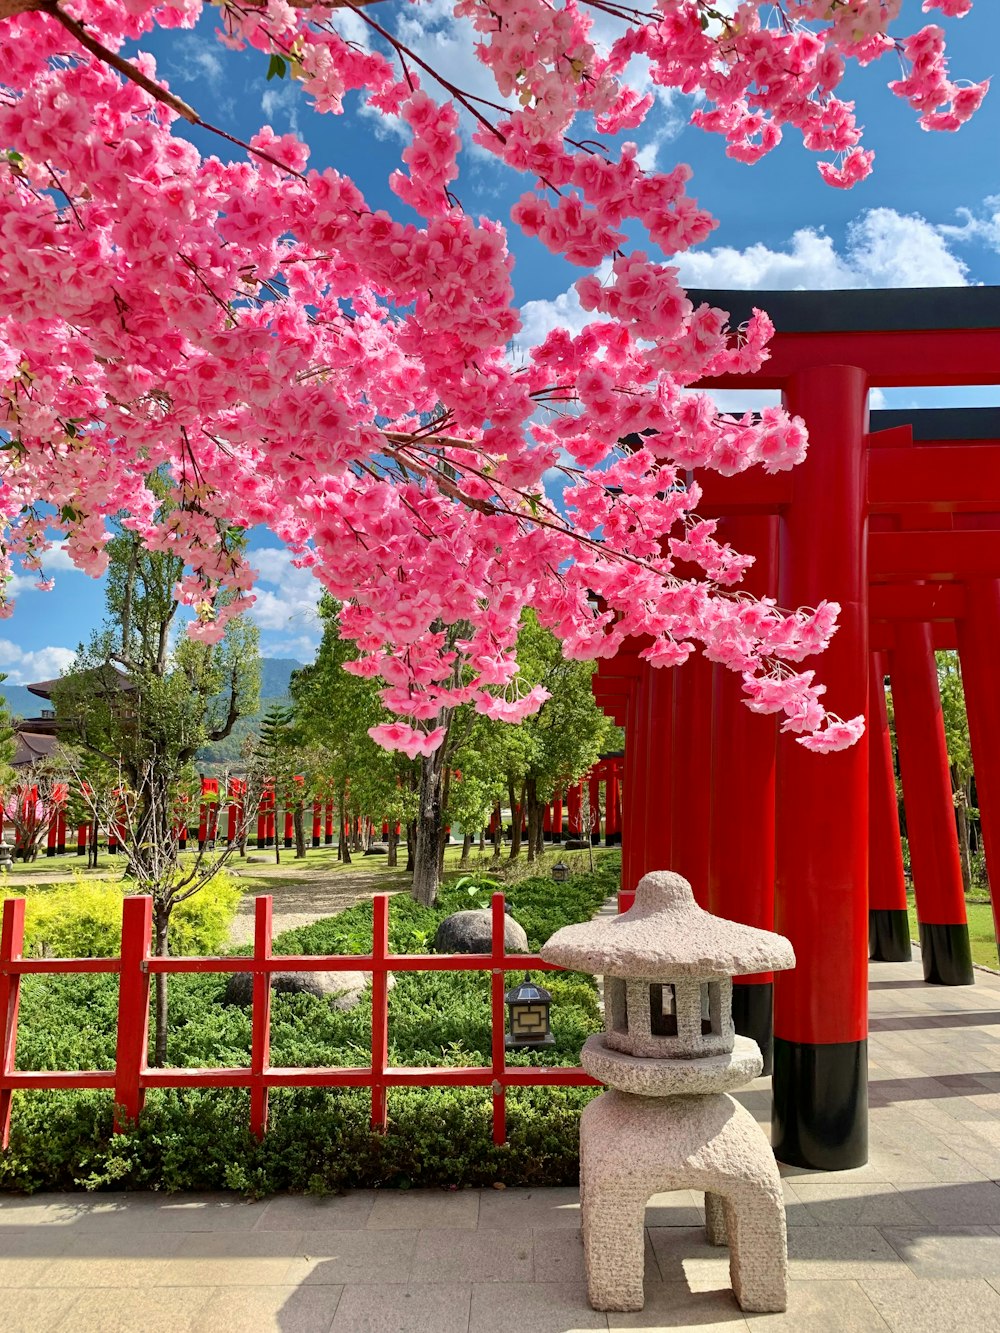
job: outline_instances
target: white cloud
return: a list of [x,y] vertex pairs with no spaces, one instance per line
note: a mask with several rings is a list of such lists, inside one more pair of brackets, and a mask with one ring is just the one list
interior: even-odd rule
[[280,133],[289,131],[300,137],[299,111],[301,106],[302,90],[299,82],[287,77],[283,80],[273,82],[267,86],[261,97],[261,108],[269,123]]
[[76,652],[66,647],[52,646],[26,652],[11,640],[0,638],[0,670],[6,672],[10,684],[26,684],[57,677],[69,668],[76,657]]
[[[945,232],[956,230],[934,225],[918,215],[904,215],[886,207],[867,211],[849,224],[843,253],[837,250],[831,237],[818,229],[804,228],[794,233],[785,249],[772,249],[760,242],[741,249],[725,246],[685,253],[672,259],[685,286],[745,290],[825,290],[851,288],[962,286],[968,283],[968,266],[950,250]],[[522,329],[515,339],[515,346],[522,351],[538,344],[553,328],[564,326],[575,334],[596,317],[582,309],[574,286],[551,299],[528,301],[521,308]],[[597,273],[605,281],[611,268],[607,263]]]
[[760,243],[741,249],[723,246],[681,254],[674,259],[684,285],[751,290],[824,290],[850,288],[960,286],[967,285],[967,265],[950,251],[943,229],[916,215],[903,215],[887,207],[866,212],[849,224],[843,253],[838,253],[831,237],[818,229],[806,228],[795,231],[787,248],[775,251]]
[[958,209],[958,215],[962,220],[960,225],[941,225],[940,230],[943,235],[959,243],[978,242],[1000,252],[1000,194],[983,199],[983,208],[989,212],[984,216],[978,216],[969,209],[964,208]]
[[[249,553],[249,560],[260,576],[255,590],[256,600],[252,614],[260,630],[292,632],[299,640],[308,640],[314,648],[321,630],[316,608],[322,589],[310,569],[296,568],[288,551],[278,547],[256,549]],[[268,645],[268,652],[273,651],[273,645]]]

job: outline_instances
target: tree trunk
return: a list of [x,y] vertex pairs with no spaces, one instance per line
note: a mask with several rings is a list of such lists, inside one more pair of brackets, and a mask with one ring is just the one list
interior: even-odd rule
[[478,849],[481,858],[485,853],[485,846],[486,834],[485,825],[480,827],[479,834]]
[[410,819],[406,826],[407,860],[405,869],[407,873],[413,873],[415,867],[416,859],[415,851],[416,845],[416,821]]
[[537,829],[536,833],[537,839],[537,854],[540,859],[545,853],[544,826],[544,805],[542,808],[542,815],[537,822]]
[[340,793],[340,799],[338,804],[339,816],[338,857],[344,864],[351,864],[351,859],[349,827],[345,833],[345,827],[348,817],[346,805],[346,789]]
[[443,766],[442,746],[437,752],[422,758],[420,780],[418,813],[415,830],[416,834],[412,893],[415,900],[424,906],[431,907],[435,904],[440,878],[441,839],[443,831],[442,778]]
[[303,801],[297,801],[293,813],[293,819],[295,846],[295,859],[304,859],[306,855],[305,819]]
[[98,860],[99,822],[96,816],[91,820],[90,827],[90,832],[87,861],[88,868],[97,868]]
[[527,858],[529,863],[534,863],[536,859],[540,832],[542,827],[542,810],[538,799],[536,778],[527,778],[525,784],[525,797],[527,808]]
[[972,881],[970,847],[970,829],[968,815],[968,799],[964,784],[960,784],[954,798],[956,809],[958,840],[964,896],[970,896],[972,889]]
[[460,868],[468,868],[469,856],[473,843],[473,835],[466,831],[463,835],[463,842],[460,863]]
[[387,848],[388,846],[387,865],[388,868],[395,868],[398,863],[398,853],[397,853],[399,838],[395,821],[390,821],[389,826]]
[[[168,1001],[168,977],[166,973],[156,972],[154,984],[155,999],[154,1012],[154,1045],[153,1066],[159,1068],[166,1064],[167,1048]],[[156,956],[165,957],[169,954],[168,930],[169,926],[169,907],[159,902],[154,902],[154,952]]]
[[522,839],[522,818],[524,806],[524,784],[522,784],[521,797],[520,801],[517,800],[513,783],[509,784],[509,795],[511,804],[512,830],[511,847],[508,860],[518,859],[520,855]]
[[493,836],[493,854],[492,858],[494,862],[499,862],[502,854],[503,831],[502,820],[502,810],[498,802],[495,811],[495,826]]

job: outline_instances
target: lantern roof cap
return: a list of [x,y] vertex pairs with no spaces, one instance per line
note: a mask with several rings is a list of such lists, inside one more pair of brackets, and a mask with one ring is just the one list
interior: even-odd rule
[[783,936],[721,918],[703,910],[695,903],[690,882],[672,871],[656,871],[643,876],[638,885],[634,904],[626,913],[560,928],[546,943],[540,953],[546,961],[575,970],[599,975],[651,980],[684,977],[706,980],[790,968],[796,963],[792,946]]

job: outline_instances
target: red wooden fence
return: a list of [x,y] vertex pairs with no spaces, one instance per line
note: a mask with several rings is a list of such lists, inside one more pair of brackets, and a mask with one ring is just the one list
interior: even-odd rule
[[[256,897],[254,953],[251,957],[160,957],[151,955],[152,899],[135,895],[124,900],[120,958],[23,959],[25,899],[4,902],[0,943],[0,1145],[8,1147],[12,1091],[22,1089],[107,1088],[114,1092],[116,1131],[139,1118],[147,1088],[246,1087],[250,1089],[250,1125],[257,1138],[266,1132],[269,1089],[276,1087],[370,1087],[372,1128],[384,1129],[387,1123],[386,1089],[413,1086],[489,1087],[493,1095],[493,1141],[503,1143],[506,1137],[506,1091],[509,1087],[597,1085],[579,1066],[507,1066],[505,1055],[505,970],[559,970],[535,955],[504,954],[504,896],[499,892],[492,897],[492,949],[488,955],[394,955],[388,951],[388,895],[377,895],[373,902],[373,945],[371,955],[272,956],[272,898]],[[388,972],[488,971],[491,983],[491,1063],[483,1067],[389,1067],[388,1062]],[[253,974],[250,1066],[231,1068],[152,1068],[148,1067],[150,980],[153,973],[248,972]],[[275,1067],[270,1064],[271,973],[278,971],[363,971],[372,973],[371,1063],[369,1067]],[[100,973],[119,974],[116,1061],[114,1070],[22,1071],[15,1069],[19,988],[22,975]]]

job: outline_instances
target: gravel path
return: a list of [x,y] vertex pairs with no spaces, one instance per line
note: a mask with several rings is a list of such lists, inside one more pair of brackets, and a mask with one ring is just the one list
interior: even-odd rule
[[310,924],[319,919],[340,913],[359,902],[368,901],[377,893],[398,891],[405,886],[398,874],[388,874],[362,870],[355,872],[343,870],[333,875],[306,876],[301,870],[282,878],[284,882],[278,885],[271,882],[277,867],[268,867],[268,881],[256,889],[253,882],[255,875],[246,876],[247,889],[242,898],[230,931],[230,943],[235,946],[252,944],[254,934],[254,900],[258,893],[270,892],[273,899],[273,935]]

